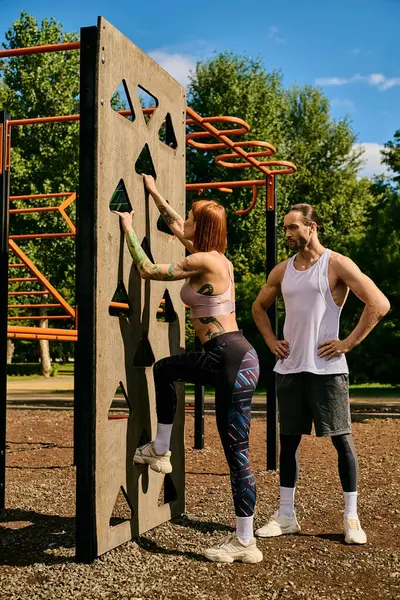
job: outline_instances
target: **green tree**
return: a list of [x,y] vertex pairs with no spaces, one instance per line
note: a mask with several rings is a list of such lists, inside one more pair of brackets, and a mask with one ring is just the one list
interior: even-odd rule
[[385,144],[385,148],[382,153],[383,157],[383,163],[389,166],[391,170],[395,173],[393,180],[398,184],[400,184],[400,129],[394,133],[393,140],[391,140]]
[[[14,119],[77,114],[79,110],[79,51],[12,57],[1,61],[0,107],[9,112]],[[75,122],[18,126],[12,128],[11,173],[11,195],[46,193],[51,193],[76,190],[78,182],[79,144],[79,124]],[[75,242],[73,238],[35,240],[21,243],[21,247],[68,301],[74,303],[75,275]],[[75,41],[79,39],[77,33],[63,33],[61,24],[52,19],[44,19],[40,24],[24,10],[5,35],[4,48],[15,48]],[[32,214],[12,216],[10,220],[10,233],[20,233],[70,231],[59,213]],[[41,200],[28,206],[55,205],[55,200],[45,201]],[[72,204],[68,212],[71,219],[75,220],[75,208]],[[27,206],[24,202],[13,203],[13,208]]]
[[[362,270],[368,274],[388,298],[391,303],[391,309],[389,313],[373,332],[357,347],[349,355],[349,362],[353,377],[360,381],[376,381],[384,383],[398,383],[398,358],[400,351],[400,242],[398,234],[398,225],[400,221],[400,192],[382,177],[374,181],[370,187],[376,199],[376,203],[366,212],[364,235],[353,248],[352,256]],[[349,329],[355,326],[361,309],[351,297],[349,306],[351,315],[347,323]]]

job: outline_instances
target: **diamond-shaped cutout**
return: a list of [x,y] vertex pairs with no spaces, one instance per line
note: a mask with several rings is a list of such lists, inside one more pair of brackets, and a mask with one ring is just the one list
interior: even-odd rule
[[144,174],[151,175],[156,179],[157,175],[154,166],[148,144],[146,143],[143,148],[135,164],[135,168],[136,172],[140,175]]
[[162,142],[172,149],[176,149],[178,145],[174,130],[170,113],[167,113],[166,117],[159,130],[158,135],[161,142]]
[[162,485],[158,500],[158,506],[160,506],[173,502],[177,499],[177,493],[172,478],[170,474],[166,474]]
[[132,411],[132,407],[128,395],[122,382],[120,381],[118,386],[115,392],[114,397],[109,410],[108,415],[108,419],[112,420],[124,418],[124,419],[129,418]]
[[138,94],[140,103],[143,109],[143,113],[146,124],[148,124],[151,118],[159,104],[158,99],[150,92],[141,86],[139,84],[137,90]]
[[134,512],[132,505],[130,501],[127,493],[123,486],[120,486],[112,512],[109,522],[110,527],[113,527],[130,520],[133,518]]
[[129,199],[123,179],[121,179],[112,195],[110,202],[109,207],[111,211],[126,212],[132,212],[132,206]]
[[134,357],[134,367],[151,367],[155,361],[155,357],[151,347],[151,345],[146,334],[143,334]]
[[129,317],[131,310],[131,306],[128,295],[126,289],[122,280],[119,280],[118,284],[109,306],[109,312],[110,316],[125,317]]
[[168,289],[165,290],[165,291],[159,307],[157,311],[157,321],[169,323],[172,323],[176,321],[177,317]]
[[[125,80],[123,79],[114,93],[110,100],[110,103],[113,110],[119,112],[122,117],[127,119],[132,122],[135,120],[135,115],[128,88]],[[122,115],[120,112],[122,110]]]

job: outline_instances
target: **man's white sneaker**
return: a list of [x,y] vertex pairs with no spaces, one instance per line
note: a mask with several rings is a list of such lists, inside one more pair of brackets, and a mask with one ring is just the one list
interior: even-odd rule
[[365,544],[367,541],[367,537],[365,531],[361,527],[359,518],[353,518],[345,517],[344,522],[345,542],[348,544]]
[[204,556],[211,561],[227,563],[231,563],[235,561],[239,561],[245,563],[257,563],[261,561],[263,557],[262,552],[257,547],[255,538],[252,538],[249,542],[245,543],[234,533],[227,536],[222,542],[204,551]]
[[283,535],[288,534],[294,534],[300,532],[300,526],[298,522],[295,513],[292,519],[284,515],[280,515],[277,511],[273,516],[270,522],[260,528],[256,530],[255,535],[259,537],[274,537]]
[[148,464],[153,471],[164,474],[172,473],[171,454],[170,450],[160,455],[155,452],[153,440],[152,441],[136,449],[133,462],[141,464]]

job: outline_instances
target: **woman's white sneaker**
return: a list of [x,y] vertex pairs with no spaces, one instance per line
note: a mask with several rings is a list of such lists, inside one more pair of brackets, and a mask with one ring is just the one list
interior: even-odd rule
[[137,448],[134,457],[134,462],[141,464],[148,464],[153,471],[164,474],[172,473],[171,454],[170,450],[160,455],[155,452],[153,440],[150,442]]
[[239,561],[245,563],[257,563],[261,561],[263,557],[262,552],[257,547],[255,538],[252,538],[249,542],[245,543],[234,533],[227,535],[222,542],[204,551],[204,556],[211,561],[227,563],[231,563],[235,561]]
[[354,518],[344,517],[344,524],[345,542],[348,544],[365,544],[367,541],[367,537],[365,531],[361,527],[359,518]]
[[275,537],[288,534],[294,534],[300,532],[300,526],[298,522],[295,513],[292,519],[284,515],[280,515],[277,511],[273,516],[270,522],[260,528],[256,530],[255,535],[259,537]]

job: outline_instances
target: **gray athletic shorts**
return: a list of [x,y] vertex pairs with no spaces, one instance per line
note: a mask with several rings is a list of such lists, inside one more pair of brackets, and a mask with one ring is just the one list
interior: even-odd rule
[[351,433],[351,423],[347,374],[319,375],[307,372],[291,374],[277,374],[277,390],[280,424],[280,433],[288,435],[310,434],[312,430],[312,424],[314,421],[316,436],[330,436]]

